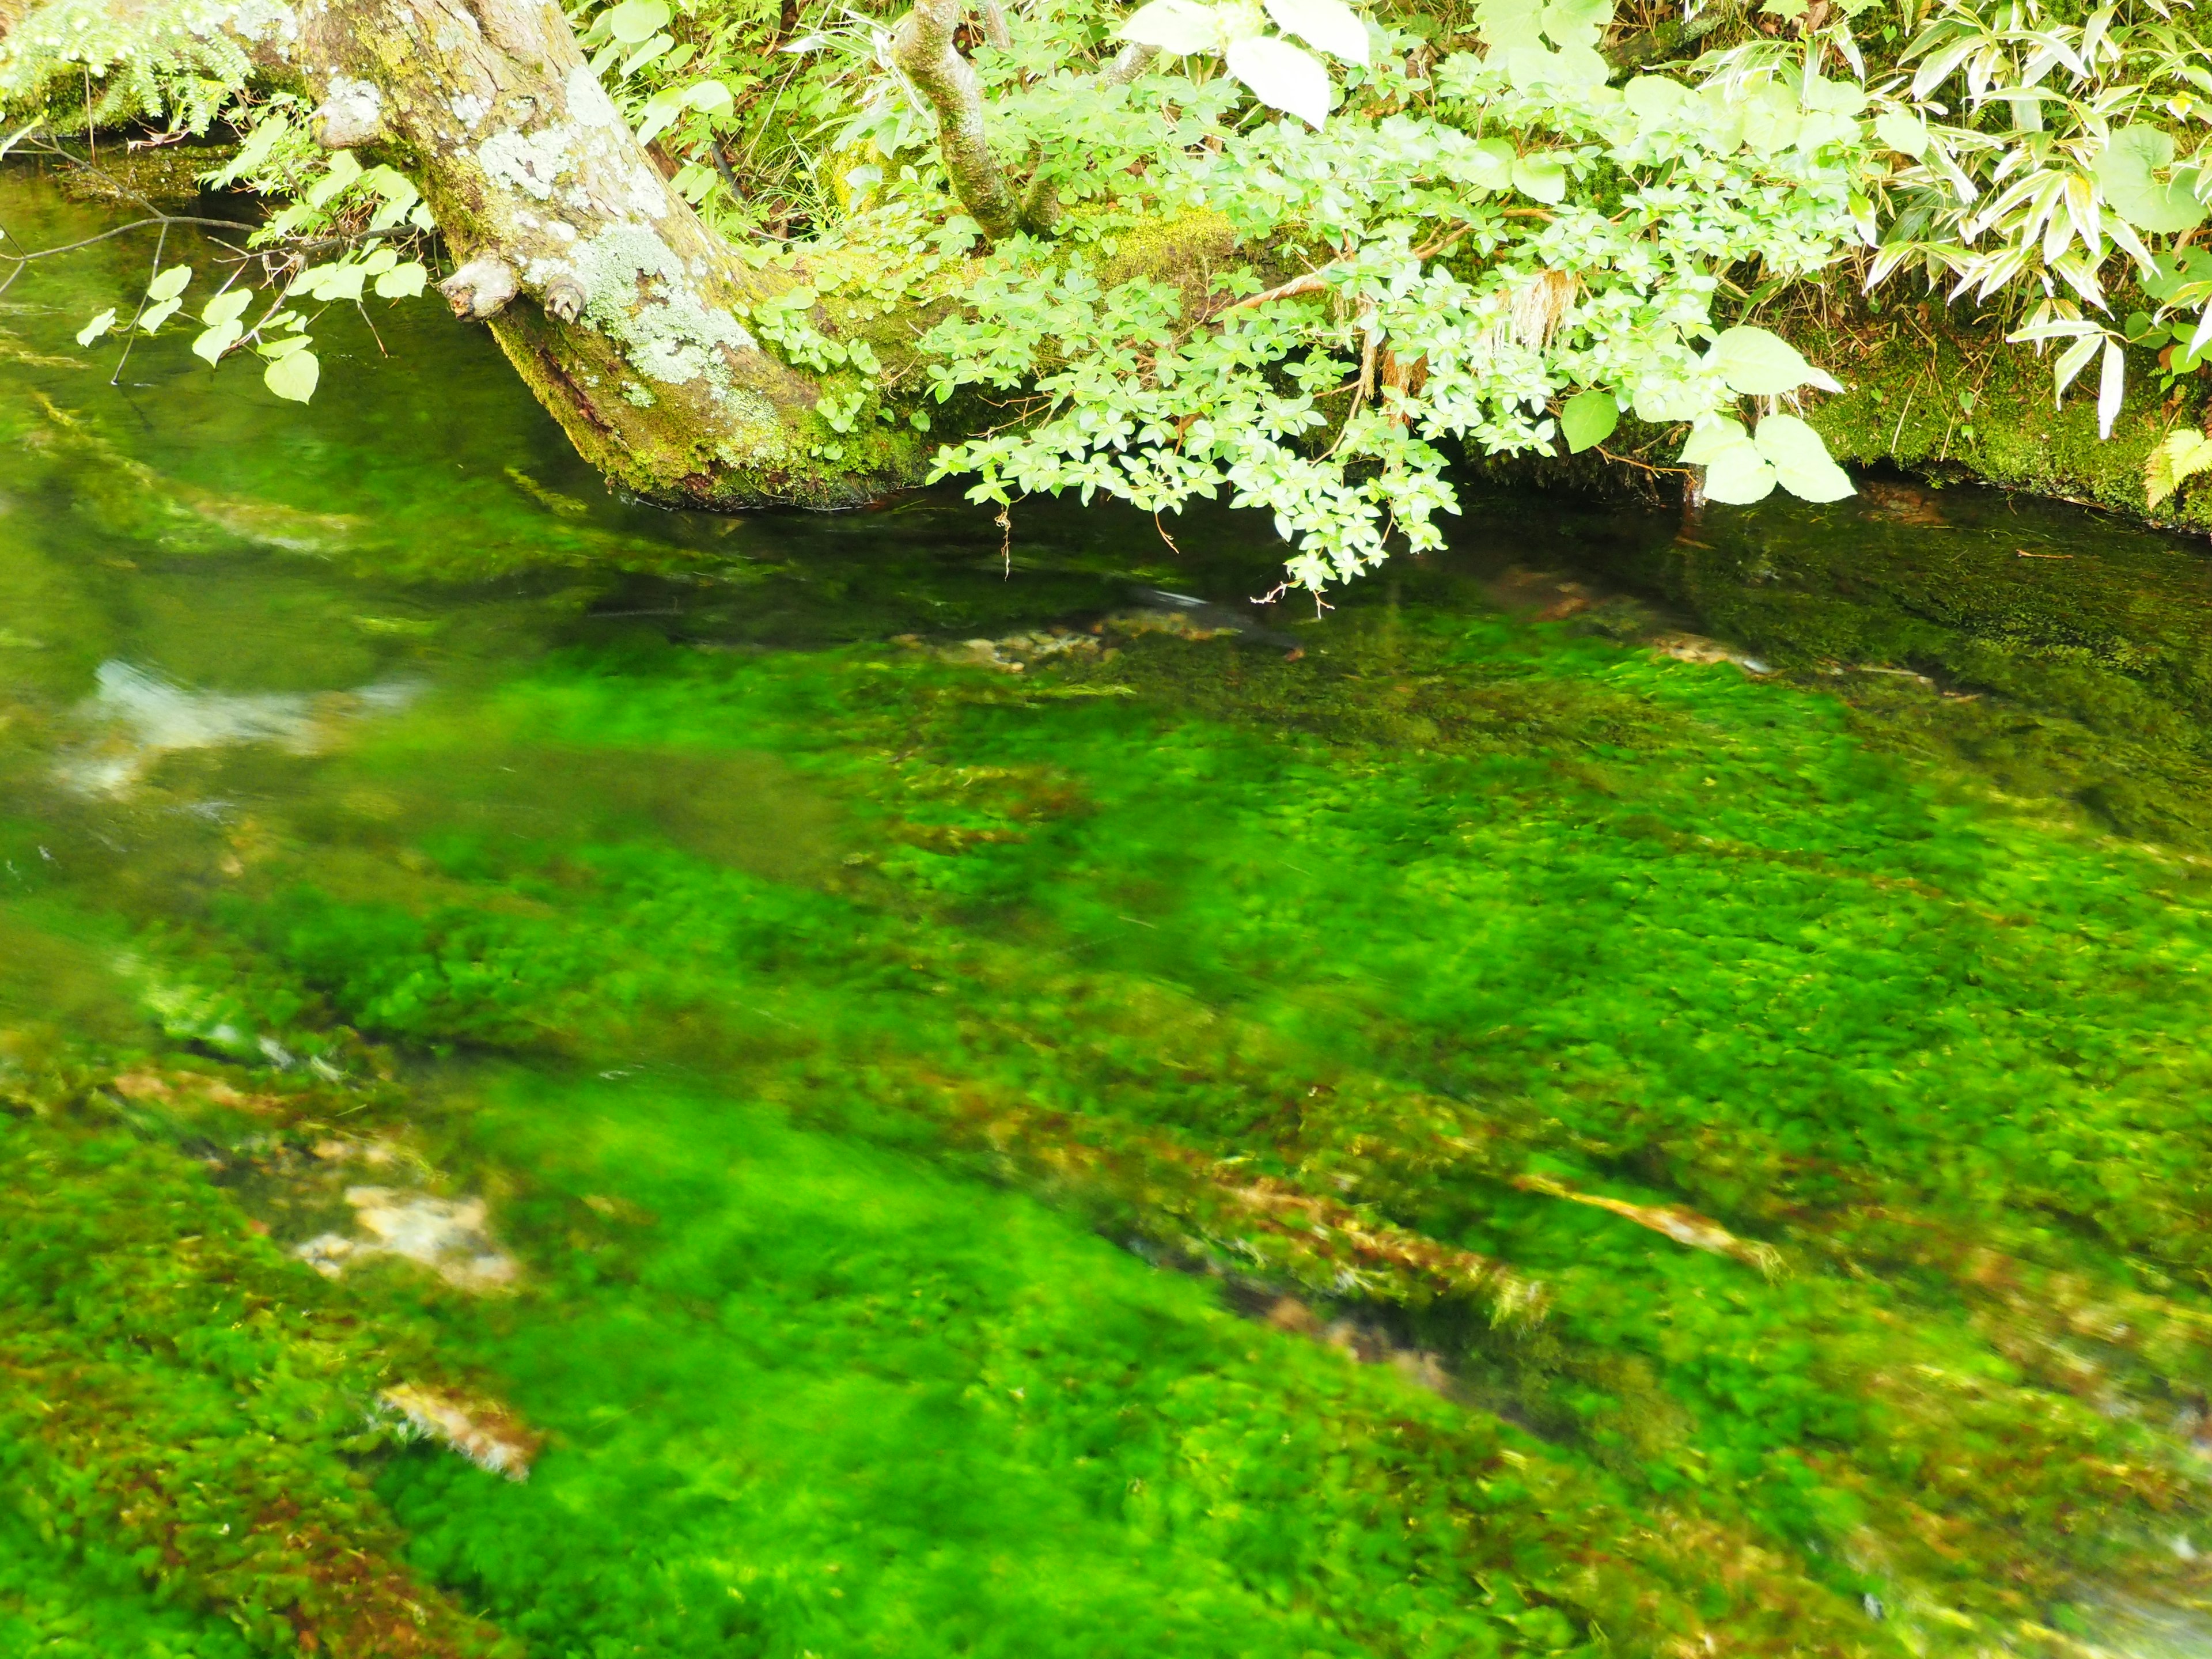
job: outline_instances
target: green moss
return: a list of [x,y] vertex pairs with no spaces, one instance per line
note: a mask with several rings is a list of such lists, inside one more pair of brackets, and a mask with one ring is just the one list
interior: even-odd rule
[[[2200,1598],[2211,1501],[2194,1443],[2212,1380],[2201,1005],[2212,961],[2212,893],[2193,857],[2207,591],[2186,550],[1972,491],[1814,508],[1640,517],[1476,501],[1462,553],[1406,562],[1281,641],[1183,638],[1120,620],[1135,582],[1232,599],[1263,586],[1280,550],[1194,514],[1170,548],[1134,515],[1021,506],[1012,532],[930,496],[872,515],[708,520],[606,498],[477,338],[444,326],[396,343],[441,370],[439,408],[376,368],[282,428],[207,384],[179,342],[142,342],[144,423],[88,422],[99,443],[0,446],[0,586],[25,672],[0,686],[0,1506],[52,1531],[25,1581],[131,1634],[165,1594],[179,1631],[404,1652],[393,1607],[418,1605],[442,1652],[1027,1653],[1962,1655]],[[290,1252],[351,1206],[283,1186],[325,1141],[380,1144],[394,1184],[471,1199],[520,1267],[511,1295],[476,1299],[396,1261],[324,1280]],[[113,658],[216,692],[414,687],[404,708],[331,700],[315,742],[158,745],[88,701]],[[366,1428],[368,1404],[398,1379],[497,1401],[543,1441],[526,1484]],[[129,513],[118,477],[364,521],[328,558]],[[1712,617],[1780,672],[1662,657],[1595,566]],[[1060,623],[1093,641],[1014,674],[945,662],[930,647]],[[81,793],[68,763],[107,744],[137,780],[118,795]],[[2133,779],[2132,842],[2087,797],[2096,778]],[[1500,609],[1556,557],[1546,622]],[[45,391],[70,373],[7,360],[0,377]]]
[[1901,303],[1805,343],[1815,358],[1846,383],[1844,394],[1822,400],[1808,416],[1839,459],[1863,464],[1888,463],[1940,477],[1970,478],[2197,529],[2212,528],[2212,500],[2189,489],[2154,514],[2147,507],[2142,474],[2148,453],[2178,422],[2201,422],[2203,397],[2193,386],[2169,403],[2157,391],[2156,367],[2148,353],[2130,353],[2129,393],[2109,439],[2099,438],[2094,376],[2079,380],[2062,405],[2052,398],[2051,356],[2004,343],[2002,327],[1971,325],[1938,305]]

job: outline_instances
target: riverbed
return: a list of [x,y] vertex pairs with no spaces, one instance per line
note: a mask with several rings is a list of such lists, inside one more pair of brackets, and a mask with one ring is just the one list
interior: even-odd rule
[[[323,387],[304,409],[189,354],[190,330],[76,346],[85,320],[144,286],[152,229],[29,268],[0,307],[0,1649],[43,1654],[1017,1655],[2203,1653],[2212,1542],[2211,1048],[2212,562],[2204,545],[1993,493],[1875,480],[1852,501],[1706,511],[1472,485],[1449,546],[1337,593],[1264,605],[1283,553],[1263,518],[1021,502],[1006,521],[939,490],[850,515],[712,519],[618,499],[579,463],[485,337],[423,298],[318,321]],[[27,173],[0,176],[7,246],[53,246],[117,222]]]

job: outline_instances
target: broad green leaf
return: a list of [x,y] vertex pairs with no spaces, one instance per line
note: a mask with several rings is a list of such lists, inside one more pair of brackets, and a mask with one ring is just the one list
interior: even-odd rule
[[360,179],[364,170],[351,150],[341,150],[332,158],[325,176],[306,191],[303,199],[307,206],[319,210]]
[[1803,108],[1848,118],[1856,118],[1864,108],[1868,97],[1863,88],[1855,82],[1830,80],[1808,70],[1799,94]]
[[382,246],[374,249],[359,263],[365,276],[374,278],[392,268],[399,261],[397,251],[388,246]]
[[2140,230],[2156,234],[2178,234],[2193,228],[2205,219],[2206,209],[2181,181],[2161,182],[2156,175],[2172,165],[2175,143],[2168,133],[2151,126],[2129,126],[2116,131],[2094,163],[2094,174],[2105,199],[2123,219]]
[[305,349],[310,343],[311,337],[301,334],[264,343],[258,349],[264,357],[273,362]]
[[1518,48],[1541,49],[1544,7],[1539,0],[1477,0],[1474,13],[1477,29],[1494,55]]
[[422,294],[426,287],[428,274],[426,268],[419,262],[409,262],[380,273],[374,279],[374,292],[380,298],[392,299],[414,297]]
[[623,63],[619,73],[621,78],[626,79],[657,61],[675,45],[673,37],[665,33],[659,33],[647,40]]
[[712,114],[733,106],[733,97],[727,86],[719,80],[706,79],[691,85],[684,94],[684,101],[692,110]]
[[1468,151],[1469,171],[1486,189],[1502,189],[1510,185],[1513,164],[1518,157],[1510,140],[1494,137],[1480,140]]
[[1718,373],[1732,392],[1745,395],[1777,396],[1809,384],[1825,391],[1841,391],[1840,385],[1830,376],[1809,364],[1794,347],[1765,329],[1747,325],[1728,328],[1717,337],[1705,359],[1708,367]]
[[1840,500],[1856,493],[1849,476],[1833,462],[1818,433],[1803,421],[1793,416],[1777,413],[1762,419],[1754,437],[1757,448],[1784,489],[1802,499],[1817,502]]
[[236,320],[248,307],[253,297],[251,289],[241,287],[227,290],[213,297],[203,309],[201,318],[205,324],[213,326]]
[[683,112],[682,94],[670,88],[656,94],[645,105],[644,116],[635,131],[640,144],[650,144],[672,125]]
[[1638,116],[1642,130],[1648,131],[1680,114],[1687,103],[1689,95],[1682,84],[1664,76],[1645,75],[1632,79],[1623,90],[1625,104]]
[[1730,504],[1752,504],[1771,494],[1778,480],[1774,470],[1754,444],[1730,447],[1705,465],[1705,495],[1711,500]]
[[335,264],[311,268],[295,279],[289,291],[327,302],[345,300],[358,300],[362,294],[364,273],[360,264]]
[[1253,37],[1231,42],[1225,58],[1230,73],[1267,106],[1297,115],[1317,130],[1325,125],[1331,94],[1328,75],[1320,62],[1310,54],[1275,37]]
[[1559,90],[1595,89],[1603,87],[1608,72],[1604,58],[1591,48],[1575,44],[1553,52],[1540,48],[1515,47],[1505,52],[1507,77],[1516,89],[1527,93],[1548,88]]
[[264,371],[264,386],[278,398],[305,404],[311,399],[319,380],[319,363],[312,350],[295,350],[269,362]]
[[1512,183],[1516,190],[1539,202],[1554,205],[1563,200],[1566,192],[1567,175],[1564,164],[1549,152],[1540,152],[1516,159],[1512,170]]
[[94,316],[75,337],[81,347],[88,347],[96,340],[109,331],[116,323],[117,313],[114,308],[109,308]]
[[1916,159],[1923,155],[1929,143],[1929,136],[1924,122],[1901,111],[1892,109],[1885,112],[1876,118],[1874,129],[1881,140],[1892,149]]
[[1368,33],[1359,16],[1340,0],[1265,0],[1266,10],[1281,30],[1342,61],[1365,65],[1370,62]]
[[189,283],[193,274],[192,267],[182,264],[170,266],[158,273],[149,283],[146,291],[149,298],[157,302],[164,302],[175,299]]
[[242,326],[234,316],[219,321],[206,329],[195,338],[191,348],[194,354],[203,358],[212,366],[241,337]]
[[142,331],[149,335],[157,331],[181,307],[181,300],[172,297],[148,307],[140,314],[137,322]]
[[1751,437],[1740,422],[1728,417],[1714,417],[1695,424],[1678,459],[1685,465],[1709,465],[1730,450],[1753,446]]
[[1540,25],[1543,33],[1555,46],[1594,48],[1613,16],[1613,0],[1550,0],[1543,8]]
[[1616,429],[1620,418],[1620,406],[1611,393],[1593,388],[1578,393],[1562,406],[1559,425],[1571,453],[1578,453],[1603,442]]
[[1648,381],[1639,386],[1633,395],[1632,408],[1638,419],[1654,425],[1694,419],[1703,413],[1711,399],[1704,386],[1679,380]]
[[1172,55],[1183,56],[1218,50],[1221,43],[1221,21],[1215,7],[1189,0],[1150,0],[1125,21],[1119,33],[1121,39],[1156,47]]
[[664,0],[624,0],[605,16],[611,38],[624,46],[635,46],[646,42],[666,26],[672,12]]

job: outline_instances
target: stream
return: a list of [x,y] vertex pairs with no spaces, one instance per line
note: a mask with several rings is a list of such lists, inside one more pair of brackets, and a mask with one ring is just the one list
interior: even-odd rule
[[[619,499],[580,465],[496,350],[428,297],[318,323],[323,386],[305,408],[190,355],[191,328],[76,346],[85,319],[143,289],[151,229],[30,266],[0,297],[0,1653],[50,1655],[1016,1656],[2052,1653],[2156,1658],[2212,1651],[2212,555],[2067,506],[1876,479],[1850,501],[1706,511],[1474,484],[1449,546],[1330,596],[1265,605],[1282,555],[1264,518],[1221,508],[1168,525],[1101,503],[1023,501],[1006,524],[939,489],[848,515],[709,519]],[[0,246],[52,246],[118,222],[33,171],[0,173]],[[198,307],[216,250],[173,231]]]

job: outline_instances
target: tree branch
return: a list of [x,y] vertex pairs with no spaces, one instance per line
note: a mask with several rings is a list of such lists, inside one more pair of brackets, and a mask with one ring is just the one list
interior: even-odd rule
[[921,0],[899,27],[894,40],[893,58],[928,98],[939,114],[940,150],[947,174],[962,204],[991,240],[1002,240],[1016,228],[1017,212],[1002,171],[990,150],[985,131],[981,89],[975,71],[954,45],[953,36],[963,12],[963,0]]
[[[1052,234],[1060,213],[1059,180],[1040,171],[1033,179],[1019,211],[1021,227],[1033,235],[1044,238]],[[1129,86],[1149,69],[1158,56],[1158,48],[1131,41],[1096,78],[1102,90]]]

